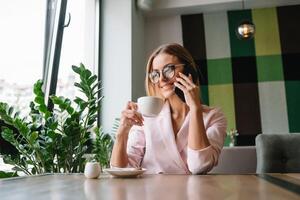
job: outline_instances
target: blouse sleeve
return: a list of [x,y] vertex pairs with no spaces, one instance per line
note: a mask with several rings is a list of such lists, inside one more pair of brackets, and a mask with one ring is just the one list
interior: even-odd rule
[[210,143],[210,146],[200,150],[194,150],[188,147],[187,152],[187,162],[189,170],[193,174],[204,174],[211,170],[215,166],[217,165],[219,156],[222,148],[223,148],[224,142],[226,135],[227,122],[225,117],[223,113],[222,113],[220,109],[214,109],[211,115],[207,117],[206,133]]
[[145,150],[145,137],[144,132],[142,127],[137,126],[133,126],[130,131],[127,144],[128,165],[130,167],[139,167],[141,164],[142,160],[144,156]]

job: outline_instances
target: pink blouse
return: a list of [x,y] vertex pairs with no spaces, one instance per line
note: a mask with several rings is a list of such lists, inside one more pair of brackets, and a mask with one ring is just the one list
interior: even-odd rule
[[188,131],[190,116],[188,113],[182,126],[177,134],[177,140],[175,140],[174,134],[172,126],[170,108],[168,103],[165,103],[164,107],[157,117],[153,118],[144,117],[144,126],[133,126],[130,131],[127,146],[127,151],[129,163],[127,164],[131,167],[141,167],[146,168],[148,174],[156,174],[160,173],[171,174],[201,174],[206,173],[216,166],[218,162],[219,155],[223,146],[224,140],[226,136],[226,128],[227,124],[224,116],[220,109],[207,107],[203,105],[203,118],[207,136],[211,145],[201,150],[193,150],[188,147]]

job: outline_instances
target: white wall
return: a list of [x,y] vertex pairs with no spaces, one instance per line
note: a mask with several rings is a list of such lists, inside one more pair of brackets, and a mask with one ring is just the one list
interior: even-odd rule
[[101,71],[104,90],[103,91],[104,99],[102,103],[101,121],[105,132],[110,132],[115,117],[120,117],[120,113],[127,101],[131,99],[132,90],[131,89],[131,66],[132,62],[131,57],[131,36],[132,32],[131,29],[132,25],[131,20],[131,1],[109,0],[103,0],[102,5],[102,23],[103,27],[102,32],[102,56],[101,54],[102,61],[101,65],[102,67]]
[[133,3],[132,8],[132,87],[131,85],[132,91],[132,100],[135,101],[138,97],[146,95],[145,91],[144,82],[146,65],[145,48],[145,37],[144,24],[145,24],[143,15],[139,9]]
[[111,131],[114,120],[119,117],[126,104],[130,100],[134,100],[138,97],[144,95],[144,54],[144,19],[140,12],[136,8],[135,1],[127,0],[103,0],[102,5],[102,23],[103,27],[102,32],[102,38],[101,57],[102,61],[101,78],[104,87],[103,91],[104,99],[102,103],[101,122],[105,132],[110,133]]
[[99,6],[96,0],[92,0],[94,1],[86,1],[84,2],[85,10],[85,18],[84,25],[85,25],[84,29],[85,33],[84,32],[85,37],[84,50],[84,56],[82,62],[83,63],[88,67],[92,68],[91,70],[96,73],[98,73],[98,64],[97,60],[98,50],[98,46],[97,44],[99,43],[98,38],[99,33],[98,30],[98,22],[96,17],[98,13],[99,12],[98,7]]
[[173,15],[169,16],[160,16],[148,18],[145,21],[145,42],[146,56],[150,56],[149,55],[154,49],[163,44],[166,43],[177,42],[175,43],[183,44],[182,39],[182,35],[181,22],[180,15]]

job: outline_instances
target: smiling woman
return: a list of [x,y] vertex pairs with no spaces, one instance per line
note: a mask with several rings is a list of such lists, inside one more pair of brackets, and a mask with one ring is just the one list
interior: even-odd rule
[[223,145],[226,134],[226,128],[227,124],[224,115],[219,109],[210,107],[203,105],[200,98],[199,83],[199,78],[197,72],[197,67],[190,53],[181,45],[174,43],[160,45],[150,56],[147,63],[145,80],[147,95],[151,97],[159,97],[164,100],[162,109],[158,115],[145,115],[140,113],[142,105],[129,101],[124,109],[121,113],[119,129],[117,131],[116,138],[112,152],[111,163],[111,167],[139,167],[146,168],[148,174],[204,174],[211,170],[218,162],[218,158]]

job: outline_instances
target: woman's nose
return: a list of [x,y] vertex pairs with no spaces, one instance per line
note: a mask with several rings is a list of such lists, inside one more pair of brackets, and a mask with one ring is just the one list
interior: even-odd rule
[[161,72],[159,79],[159,82],[167,82],[168,81]]

